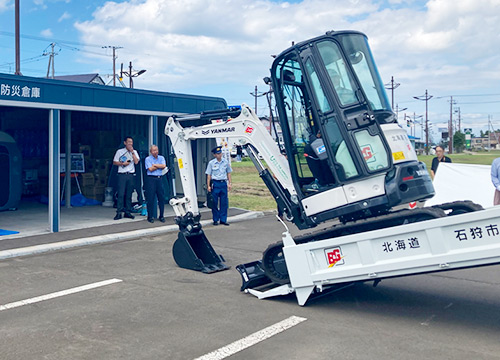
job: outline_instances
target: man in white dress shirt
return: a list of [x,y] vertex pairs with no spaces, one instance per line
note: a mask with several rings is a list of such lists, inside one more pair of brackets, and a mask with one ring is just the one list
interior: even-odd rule
[[140,160],[138,153],[133,147],[133,137],[127,136],[124,140],[125,147],[117,150],[113,159],[113,164],[118,166],[118,188],[117,211],[114,221],[122,218],[122,212],[124,213],[124,217],[127,218],[134,219],[134,217],[131,213],[131,198],[134,186],[136,173],[135,172],[135,166]]

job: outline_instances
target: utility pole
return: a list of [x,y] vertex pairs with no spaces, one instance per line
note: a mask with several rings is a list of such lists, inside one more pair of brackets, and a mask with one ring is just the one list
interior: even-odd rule
[[255,92],[250,93],[255,99],[255,112],[257,115],[257,98],[265,95],[267,93],[263,93],[259,94],[258,92],[258,88],[256,84],[254,91]]
[[[491,130],[490,131],[488,134],[488,151],[492,150],[491,149]],[[488,115],[488,123],[489,127],[488,128],[490,129],[492,128],[490,119],[490,115]]]
[[[52,69],[52,74],[51,78],[54,79],[55,77],[55,67],[54,63],[55,59],[55,55],[56,55],[54,51],[55,43],[51,43],[50,45],[51,47],[51,51],[49,55],[49,60],[48,65],[46,78],[49,78],[49,74],[51,69]],[[44,55],[47,55],[45,52]]]
[[129,88],[133,88],[132,71],[132,63],[130,60],[129,65]]
[[15,75],[22,75],[20,68],[20,5],[20,1],[19,0],[15,0],[15,60],[16,66]]
[[400,84],[400,83],[395,82],[393,76],[391,76],[391,81],[389,84],[385,84],[385,88],[391,90],[391,100],[392,98],[391,105],[392,109],[394,110],[394,90],[401,85]]
[[450,99],[450,119],[448,128],[449,138],[449,154],[453,154],[453,110],[453,106],[456,102],[453,100],[453,96],[451,96]]
[[460,133],[461,129],[461,112],[460,107],[457,107],[455,111],[456,112],[458,113],[458,130]]
[[491,137],[491,133],[492,131],[495,138],[496,142],[495,147],[496,149],[499,143],[500,144],[498,135],[496,131],[494,129],[491,120],[492,116],[490,115],[488,115],[488,129],[491,129],[490,132],[489,136],[488,134],[489,143],[489,147],[491,150],[491,143],[490,141]]
[[124,47],[114,46],[104,46],[101,48],[111,48],[113,51],[113,56],[112,54],[113,62],[113,86],[116,86],[116,61],[117,57],[116,54],[116,50],[119,49],[123,48]]
[[255,105],[254,110],[255,108],[255,113],[257,113],[257,100],[258,88],[256,84],[255,88],[255,92],[253,96],[254,96],[255,101]]
[[425,105],[426,109],[425,114],[425,125],[426,145],[426,149],[425,149],[427,156],[429,153],[429,133],[428,114],[428,102],[433,96],[428,94],[428,92],[426,88],[425,95],[421,96],[414,96],[415,99],[425,101]]

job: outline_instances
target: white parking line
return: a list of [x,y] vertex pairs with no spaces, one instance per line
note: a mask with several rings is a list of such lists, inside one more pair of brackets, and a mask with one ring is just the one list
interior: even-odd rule
[[269,338],[294,326],[306,320],[306,318],[291,316],[291,317],[252,334],[242,339],[236,341],[226,346],[207,354],[193,360],[221,360]]
[[110,279],[103,281],[99,282],[85,285],[53,293],[40,296],[11,303],[3,305],[0,305],[0,311],[6,310],[47,300],[88,290],[120,282],[124,281],[120,279]]

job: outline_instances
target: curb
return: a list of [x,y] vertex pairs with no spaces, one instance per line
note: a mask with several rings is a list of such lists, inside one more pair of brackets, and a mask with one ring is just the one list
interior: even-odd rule
[[[150,229],[144,229],[131,231],[123,233],[108,234],[91,237],[46,244],[37,245],[0,251],[0,260],[55,251],[90,245],[99,244],[115,241],[131,240],[147,236],[154,236],[171,232],[178,231],[178,225],[167,225],[165,226],[157,227]],[[227,219],[232,223],[259,218],[264,216],[263,212],[254,211],[232,216]],[[203,220],[201,222],[202,226],[210,225],[213,220]]]

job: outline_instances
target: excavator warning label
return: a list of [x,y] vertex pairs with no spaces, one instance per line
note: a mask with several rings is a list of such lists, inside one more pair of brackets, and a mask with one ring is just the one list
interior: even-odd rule
[[183,162],[181,158],[178,159],[179,168],[182,169],[183,167]]
[[336,248],[324,249],[325,253],[327,262],[328,263],[328,267],[333,267],[338,265],[342,265],[345,263],[344,256],[340,247],[334,247]]
[[393,157],[395,161],[402,160],[406,159],[405,158],[403,151],[398,152],[392,153]]

